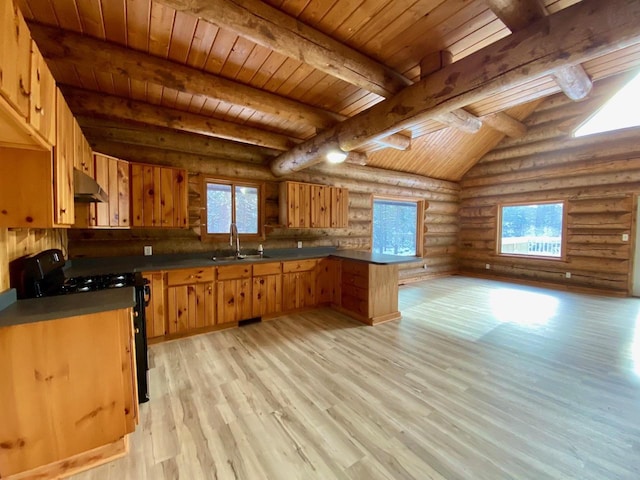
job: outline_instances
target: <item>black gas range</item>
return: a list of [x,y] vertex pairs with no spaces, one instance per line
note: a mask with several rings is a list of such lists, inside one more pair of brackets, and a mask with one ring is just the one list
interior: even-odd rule
[[66,262],[60,249],[50,249],[23,259],[15,265],[15,269],[12,273],[12,283],[15,288],[19,299],[46,297],[61,295],[72,295],[108,289],[131,287],[135,288],[134,323],[138,393],[139,402],[143,403],[149,400],[148,381],[148,357],[146,331],[146,320],[145,307],[149,305],[150,291],[147,280],[139,273],[128,272],[106,273],[93,275],[65,277],[64,268]]

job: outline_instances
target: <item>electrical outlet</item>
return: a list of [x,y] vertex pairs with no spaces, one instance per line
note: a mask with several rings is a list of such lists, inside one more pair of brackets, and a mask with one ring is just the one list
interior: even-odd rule
[[485,269],[490,270],[491,266],[491,265],[487,263],[486,265],[485,263]]
[[301,248],[303,247],[303,243],[302,241],[298,241],[297,244],[297,248]]
[[427,269],[427,265],[425,264],[424,263],[422,267],[425,271]]
[[622,236],[622,241],[626,242],[629,241],[629,234],[627,233],[623,233]]
[[144,254],[145,256],[149,256],[152,255],[152,246],[144,246]]
[[571,277],[571,272],[566,272],[565,274],[565,278],[570,279]]

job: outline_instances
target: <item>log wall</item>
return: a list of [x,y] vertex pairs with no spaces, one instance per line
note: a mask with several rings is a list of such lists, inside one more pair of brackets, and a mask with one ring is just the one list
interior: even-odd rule
[[67,244],[67,234],[65,229],[14,229],[0,228],[0,292],[4,291],[10,287],[9,272],[9,265],[12,261],[21,257],[52,248],[59,248],[66,252]]
[[[300,240],[305,247],[318,246],[334,246],[345,249],[370,250],[371,244],[372,194],[390,195],[424,199],[429,203],[425,213],[424,257],[422,263],[400,265],[400,281],[405,282],[457,271],[457,214],[459,198],[459,186],[455,183],[432,179],[423,176],[393,173],[383,170],[352,165],[320,166],[286,177],[292,180],[349,188],[349,228],[305,229],[286,228],[278,223],[278,184],[284,179],[276,179],[264,163],[224,160],[216,157],[92,139],[94,150],[132,161],[185,168],[189,173],[189,204],[190,230],[150,229],[110,230],[71,230],[69,234],[70,257],[87,256],[142,255],[144,245],[152,245],[155,254],[170,253],[205,252],[229,248],[227,242],[215,243],[200,240],[200,213],[203,206],[201,195],[201,175],[205,175],[265,182],[266,204],[266,239],[261,242],[265,248],[294,248]],[[259,242],[242,242],[243,249],[256,249]]]
[[[640,190],[640,128],[573,139],[570,133],[615,91],[620,84],[618,79],[597,86],[589,100],[582,102],[572,102],[563,95],[556,95],[546,100],[526,122],[529,128],[527,136],[517,139],[505,139],[498,147],[488,154],[465,175],[461,183],[459,258],[462,273],[530,282],[541,282],[574,289],[595,289],[621,295],[629,294],[634,236],[635,197]],[[499,206],[505,203],[546,201],[567,200],[566,231],[566,260],[520,258],[497,255],[497,227]],[[629,234],[629,241],[623,241],[622,234]],[[566,272],[571,272],[571,278],[566,278]],[[490,271],[484,268],[490,263]]]

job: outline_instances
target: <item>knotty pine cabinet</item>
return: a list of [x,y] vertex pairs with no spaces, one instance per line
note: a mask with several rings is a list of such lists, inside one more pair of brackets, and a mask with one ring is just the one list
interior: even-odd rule
[[344,188],[296,182],[287,181],[281,182],[279,195],[280,211],[280,223],[290,228],[343,228],[348,226],[348,190]]
[[130,163],[131,199],[131,226],[137,227],[188,228],[188,195],[187,174],[184,169],[180,169],[135,163]]
[[32,40],[26,24],[16,4],[10,0],[3,0],[0,5],[0,145],[7,147],[47,150],[55,143],[55,133],[53,121],[55,113],[55,86],[51,74]]
[[77,133],[75,129],[76,122],[61,92],[57,89],[56,108],[56,144],[54,148],[54,177],[55,201],[54,220],[56,224],[70,226],[75,222],[74,207],[74,176],[73,172],[76,152],[75,146]]
[[31,40],[31,76],[29,122],[48,144],[55,145],[56,137],[56,85],[55,80],[46,63],[35,42]]
[[[138,403],[135,370],[135,354],[132,309],[128,308],[0,328],[0,402],[3,410],[0,434],[4,447],[0,449],[0,478],[46,466],[37,476],[27,474],[24,478],[56,478],[72,465],[77,466],[80,460],[76,456],[93,449],[120,444],[124,453],[126,435],[133,432],[138,421]],[[98,452],[92,452],[93,458],[102,458]]]
[[283,262],[282,268],[283,274],[283,310],[288,311],[295,310],[306,307],[311,307],[316,305],[316,271],[317,259],[289,261]]
[[252,290],[252,317],[264,317],[282,312],[282,266],[281,262],[271,262],[269,263],[257,263],[253,265]]
[[216,301],[217,311],[217,324],[233,323],[247,319],[252,318],[252,265],[244,263],[242,264],[221,266],[217,267],[217,276],[216,289],[217,297]]
[[165,313],[165,286],[164,273],[160,271],[158,272],[144,272],[143,277],[149,281],[150,295],[149,305],[145,308],[146,320],[147,338],[151,339],[165,336],[168,330]]
[[398,265],[381,265],[351,260],[341,259],[341,309],[351,316],[371,325],[397,319],[401,316],[398,310]]
[[215,297],[214,284],[215,272],[214,267],[196,268],[172,270],[166,273],[167,317],[167,330],[169,334],[177,334],[184,333],[215,325]]
[[339,305],[341,293],[340,289],[341,285],[341,260],[332,258],[323,258],[317,260],[316,271],[316,304],[328,304]]

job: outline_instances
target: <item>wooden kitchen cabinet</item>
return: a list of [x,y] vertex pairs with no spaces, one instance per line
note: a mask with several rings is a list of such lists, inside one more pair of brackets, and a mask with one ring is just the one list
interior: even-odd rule
[[109,199],[107,203],[101,202],[95,204],[96,210],[96,221],[95,223],[97,227],[115,227],[126,228],[130,227],[130,196],[129,173],[129,162],[102,154],[96,153],[93,156],[95,164],[95,178],[98,184],[107,192]]
[[256,263],[253,267],[252,308],[252,317],[261,317],[276,314],[282,312],[282,267],[281,262],[271,262],[267,263]]
[[290,228],[342,228],[348,226],[348,193],[347,189],[337,187],[287,181],[280,184],[279,200],[280,204],[280,223]]
[[[138,418],[138,404],[135,371],[132,310],[129,308],[0,328],[0,377],[0,402],[3,410],[0,434],[3,446],[0,450],[0,477],[4,478],[16,473],[32,471],[28,478],[56,478],[74,468],[88,467],[98,459],[104,461],[107,452],[125,453],[125,436],[134,431]],[[95,449],[90,455],[82,454]]]
[[309,260],[287,261],[282,263],[283,279],[283,311],[289,311],[316,305],[316,297],[315,293],[316,285],[316,268],[317,260],[313,259]]
[[332,258],[324,258],[317,260],[316,273],[316,304],[328,304],[339,305],[341,300],[341,260]]
[[35,42],[31,40],[31,91],[29,115],[29,122],[48,144],[55,145],[56,139],[56,85],[55,80],[37,46]]
[[166,306],[167,330],[168,334],[180,334],[215,325],[215,294],[214,285],[215,271],[213,267],[204,267],[202,268],[180,269],[168,271],[166,275],[166,293],[167,297]]
[[217,302],[217,324],[235,323],[252,317],[252,265],[244,263],[242,264],[221,266],[217,267],[217,280],[216,284]]
[[24,120],[28,119],[31,88],[30,70],[31,66],[31,36],[25,21],[16,4],[11,0],[2,0],[0,10],[0,93]]
[[385,265],[373,264],[351,260],[341,259],[341,309],[351,316],[371,325],[401,318],[398,308],[398,265]]
[[180,169],[135,163],[130,163],[131,198],[131,225],[137,227],[188,228],[188,205],[187,174],[184,169]]
[[147,338],[151,339],[164,336],[168,331],[165,313],[165,283],[164,278],[165,276],[163,272],[144,272],[143,277],[149,281],[150,295],[149,305],[145,308],[146,320]]
[[70,226],[75,222],[74,207],[74,175],[73,171],[75,158],[75,120],[61,92],[57,89],[56,110],[56,145],[54,149],[54,179],[55,201],[54,220],[56,224]]

